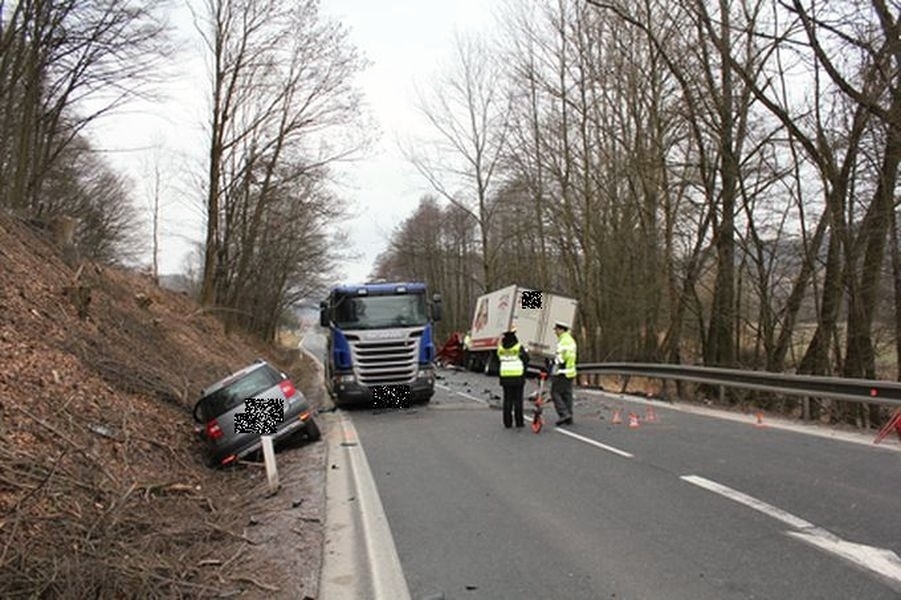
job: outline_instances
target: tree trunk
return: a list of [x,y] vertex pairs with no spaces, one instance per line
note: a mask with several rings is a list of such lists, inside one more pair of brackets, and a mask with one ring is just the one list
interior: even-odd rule
[[898,226],[897,211],[893,209],[891,213],[891,258],[893,279],[894,301],[894,313],[895,321],[894,325],[895,333],[896,369],[896,380],[901,382],[901,252]]
[[[879,175],[879,180],[871,206],[862,223],[861,242],[866,244],[857,292],[849,300],[849,309],[847,351],[844,372],[845,377],[856,377],[875,378],[875,355],[872,340],[872,327],[877,304],[879,281],[885,254],[885,245],[894,208],[894,192],[897,180],[898,165],[901,160],[901,129],[889,126],[883,160]],[[892,108],[892,115],[901,115],[901,94]]]
[[831,373],[829,357],[832,339],[836,331],[836,326],[841,300],[841,278],[842,264],[840,242],[837,235],[832,231],[829,240],[827,255],[826,271],[817,326],[814,335],[807,348],[797,371],[804,374],[825,375]]
[[720,0],[721,34],[720,54],[721,60],[721,95],[719,107],[721,178],[721,218],[716,235],[717,270],[708,340],[706,365],[711,366],[733,366],[735,359],[734,353],[735,293],[735,208],[739,173],[734,144],[733,89],[732,70],[728,63],[728,54],[731,50],[730,8],[727,2]]

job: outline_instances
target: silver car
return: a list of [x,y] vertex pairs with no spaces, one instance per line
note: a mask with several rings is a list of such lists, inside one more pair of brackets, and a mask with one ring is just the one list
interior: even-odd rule
[[265,361],[259,361],[234,373],[203,390],[202,396],[194,406],[193,416],[196,423],[195,432],[205,441],[208,448],[210,466],[225,466],[260,450],[262,445],[261,433],[271,435],[274,441],[280,441],[302,432],[309,441],[320,440],[321,433],[313,417],[313,410],[304,396],[293,384],[286,374],[281,372]]

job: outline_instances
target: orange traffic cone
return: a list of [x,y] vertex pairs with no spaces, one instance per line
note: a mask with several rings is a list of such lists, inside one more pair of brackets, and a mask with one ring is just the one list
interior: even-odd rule
[[629,416],[629,428],[638,428],[639,426],[639,420],[638,415],[634,413],[630,413]]
[[653,407],[649,406],[646,411],[646,421],[651,422],[656,422],[657,420],[655,409]]
[[613,412],[613,417],[611,423],[614,424],[620,424],[623,422],[621,418],[621,415],[622,409],[614,409]]
[[763,422],[763,415],[762,411],[757,411],[756,416],[756,420],[755,427],[761,428],[765,426]]

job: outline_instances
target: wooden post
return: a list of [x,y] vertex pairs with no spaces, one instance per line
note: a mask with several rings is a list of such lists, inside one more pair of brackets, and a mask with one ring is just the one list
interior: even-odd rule
[[272,437],[268,435],[261,435],[264,460],[269,487],[270,495],[275,494],[279,488],[279,482],[273,443]]

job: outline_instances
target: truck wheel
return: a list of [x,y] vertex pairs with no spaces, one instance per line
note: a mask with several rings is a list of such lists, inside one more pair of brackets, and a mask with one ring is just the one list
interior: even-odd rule
[[495,375],[499,373],[499,358],[494,354],[490,354],[487,358],[484,371],[486,375]]
[[320,440],[321,436],[321,432],[317,424],[311,416],[306,422],[304,430],[306,436],[309,441],[314,442]]

